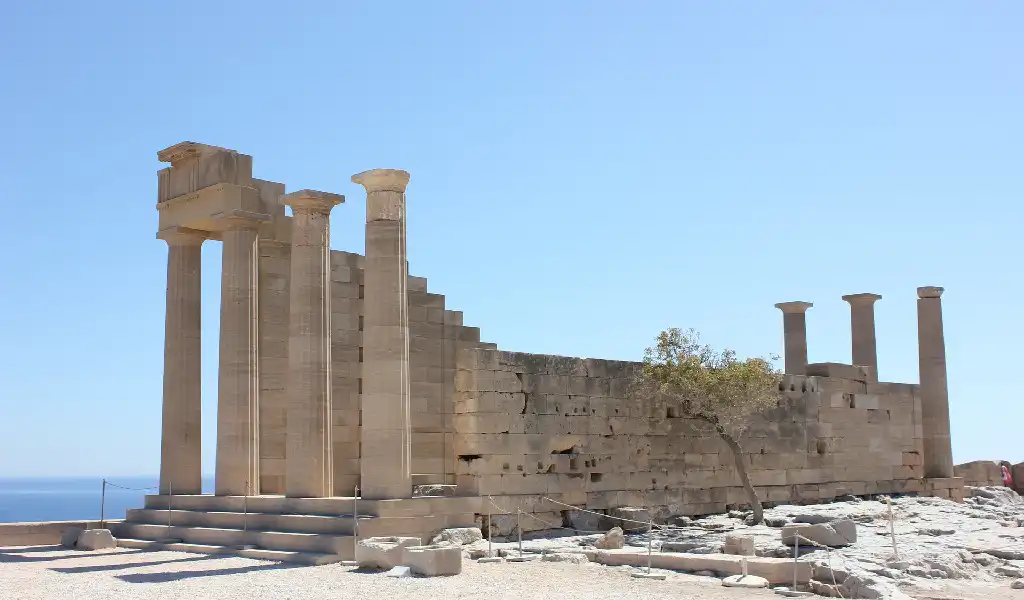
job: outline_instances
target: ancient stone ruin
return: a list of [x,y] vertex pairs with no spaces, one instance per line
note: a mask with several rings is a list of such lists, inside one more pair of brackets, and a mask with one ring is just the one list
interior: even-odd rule
[[[224,148],[184,141],[157,154],[169,166],[158,173],[159,238],[168,244],[167,296],[160,495],[147,497],[145,509],[133,510],[118,531],[121,545],[212,551],[235,546],[242,555],[320,562],[352,557],[354,536],[428,536],[448,526],[485,525],[490,511],[492,533],[511,533],[519,519],[523,531],[574,522],[577,506],[600,512],[623,507],[647,507],[654,518],[722,512],[745,502],[727,447],[700,423],[681,417],[677,405],[631,398],[627,388],[635,363],[503,352],[488,342],[419,277],[408,275],[405,211],[408,172],[378,168],[352,177],[366,189],[366,247],[364,255],[329,250],[329,215],[345,201],[341,195],[309,190],[286,193],[284,184],[254,178],[252,157]],[[779,407],[759,416],[743,440],[754,485],[769,503],[822,501],[845,495],[908,492],[963,500],[963,481],[953,477],[940,288],[918,288],[920,385],[878,382],[872,293],[845,296],[852,309],[853,364],[807,364],[806,302],[782,302],[786,370]],[[201,250],[206,241],[223,242],[215,495],[202,495],[200,380]]]

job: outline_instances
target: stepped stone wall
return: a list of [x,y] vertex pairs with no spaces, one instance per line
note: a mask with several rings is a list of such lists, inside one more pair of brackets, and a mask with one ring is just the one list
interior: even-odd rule
[[[460,351],[455,380],[454,422],[457,483],[460,492],[492,497],[494,513],[523,511],[538,517],[523,520],[523,530],[546,529],[544,522],[561,524],[569,508],[557,502],[601,511],[626,506],[651,506],[655,515],[717,513],[746,503],[730,451],[703,422],[682,418],[680,408],[667,401],[630,399],[629,382],[637,363],[506,352],[479,348]],[[750,476],[762,499],[770,503],[822,501],[848,494],[923,492],[922,442],[919,385],[872,382],[874,370],[838,364],[807,365],[811,375],[784,375],[779,405],[757,416],[741,440]],[[510,521],[505,515],[494,528],[499,535]]]
[[[409,276],[409,286],[412,470],[416,483],[455,483],[455,462],[451,400],[455,385],[456,349],[494,346],[479,341],[479,328],[464,326],[461,311],[447,310],[444,295],[427,292],[427,279]],[[290,244],[279,236],[260,238],[259,283],[259,361],[260,494],[284,494],[286,456],[288,343]],[[360,468],[360,414],[362,353],[363,255],[331,250],[331,356],[334,492],[336,496],[352,496],[359,482]]]

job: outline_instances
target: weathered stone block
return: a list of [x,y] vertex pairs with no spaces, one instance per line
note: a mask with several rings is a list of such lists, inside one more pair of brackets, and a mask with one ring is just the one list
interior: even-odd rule
[[849,519],[838,519],[828,523],[810,524],[797,524],[787,525],[782,528],[781,534],[782,544],[808,546],[821,545],[833,548],[842,547],[853,544],[857,541],[856,523]]
[[60,545],[66,548],[75,548],[79,538],[84,529],[80,527],[66,527],[61,534]]
[[356,561],[360,567],[386,570],[403,564],[403,549],[407,547],[418,546],[422,545],[422,539],[415,537],[371,537],[359,541],[356,550]]
[[424,576],[448,576],[460,574],[462,569],[462,548],[452,546],[432,546],[413,546],[403,548],[402,564],[411,568],[414,573]]
[[83,550],[94,550],[116,548],[116,541],[109,529],[92,529],[81,532],[76,543],[76,548]]

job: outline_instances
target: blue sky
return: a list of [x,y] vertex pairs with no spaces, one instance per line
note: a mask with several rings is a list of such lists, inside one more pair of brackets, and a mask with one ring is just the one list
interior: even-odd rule
[[[256,177],[349,195],[333,215],[333,248],[361,252],[365,195],[348,177],[370,167],[410,170],[408,221],[410,267],[504,350],[637,359],[659,329],[694,326],[708,342],[747,354],[782,353],[780,300],[808,300],[810,361],[850,361],[849,314],[841,295],[869,291],[885,296],[876,306],[880,372],[884,380],[917,382],[915,287],[943,285],[955,460],[1024,459],[1013,425],[1024,419],[1021,385],[1013,383],[1023,330],[1020,303],[1024,81],[1020,71],[1022,6],[1011,2],[538,2],[183,2],[9,2],[0,7],[0,198],[5,206],[0,258],[0,475],[120,475],[158,472],[166,245],[156,239],[156,151],[184,139],[225,146],[254,156]],[[204,464],[212,473],[215,421],[220,248],[211,242],[204,247]]]

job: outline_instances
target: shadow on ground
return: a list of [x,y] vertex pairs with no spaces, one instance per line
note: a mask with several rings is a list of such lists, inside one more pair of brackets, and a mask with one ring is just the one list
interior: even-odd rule
[[[103,556],[107,554],[101,554],[83,551],[70,550],[59,546],[39,546],[41,547],[21,548],[16,550],[4,549],[0,549],[0,563],[19,563],[38,562],[62,560],[87,557],[92,556]],[[47,552],[56,552],[58,551],[64,551],[57,555],[47,556],[31,556],[32,553]],[[136,554],[144,550],[127,550],[117,554]]]
[[90,572],[119,570],[138,567],[154,566],[173,563],[192,562],[207,560],[218,557],[207,555],[197,555],[188,557],[163,560],[144,561],[136,562],[126,562],[118,564],[91,565],[71,567],[53,567],[49,569],[56,572],[68,574],[73,574]]
[[296,568],[302,568],[306,566],[278,563],[270,563],[239,567],[204,570],[154,573],[137,573],[114,575],[118,579],[130,583],[142,584],[147,583],[162,583],[202,577],[241,574],[262,571]]

